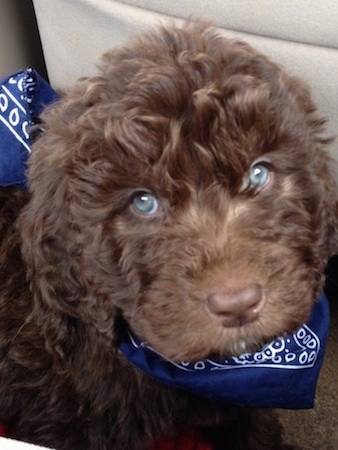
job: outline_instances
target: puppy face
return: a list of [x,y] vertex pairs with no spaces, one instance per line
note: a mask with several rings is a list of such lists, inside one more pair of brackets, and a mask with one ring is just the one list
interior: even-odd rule
[[[34,279],[37,304],[60,310],[89,324],[110,340],[114,337],[114,318],[121,313],[132,329],[158,351],[174,360],[194,360],[216,354],[224,356],[250,351],[276,336],[293,331],[305,321],[322,288],[324,267],[327,259],[336,249],[337,215],[337,194],[328,156],[324,151],[323,122],[317,115],[308,91],[303,85],[245,44],[226,40],[204,24],[164,30],[140,39],[133,46],[105,54],[100,76],[77,83],[61,102],[47,111],[44,117],[46,131],[33,148],[30,172],[32,200],[21,220],[26,230],[24,253]],[[34,238],[42,249],[37,256]]]

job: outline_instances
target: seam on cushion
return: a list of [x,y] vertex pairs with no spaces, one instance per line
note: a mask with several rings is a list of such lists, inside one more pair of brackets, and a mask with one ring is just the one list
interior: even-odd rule
[[[281,37],[273,36],[268,34],[260,33],[256,33],[235,28],[228,27],[224,27],[216,23],[210,18],[210,22],[214,24],[217,28],[228,31],[236,33],[241,33],[246,35],[251,36],[266,38],[277,41],[287,42],[299,44],[308,46],[313,47],[317,47],[321,48],[338,50],[338,47],[332,45],[328,45],[317,43],[304,41],[299,39],[289,39]],[[120,3],[127,7],[130,7],[144,11],[157,14],[170,18],[183,21],[189,17],[194,18],[194,14],[188,15],[187,17],[183,17],[171,14],[165,13],[159,10],[149,8],[131,4],[122,0],[115,0],[116,3]],[[199,17],[196,13],[197,20]]]

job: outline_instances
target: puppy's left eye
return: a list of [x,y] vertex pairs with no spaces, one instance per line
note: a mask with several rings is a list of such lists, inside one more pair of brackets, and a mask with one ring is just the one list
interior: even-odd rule
[[159,202],[153,194],[143,191],[144,192],[139,192],[134,195],[132,199],[132,204],[134,209],[137,213],[145,216],[149,216],[153,215],[157,213],[159,209]]
[[270,170],[265,164],[261,163],[257,163],[251,167],[249,175],[249,184],[251,188],[256,189],[260,189],[266,186],[269,182],[271,177],[271,173]]

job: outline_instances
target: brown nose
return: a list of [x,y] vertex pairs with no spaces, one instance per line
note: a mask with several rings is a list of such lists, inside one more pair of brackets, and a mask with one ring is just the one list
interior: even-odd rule
[[230,327],[240,326],[254,321],[258,315],[262,301],[262,289],[260,285],[255,283],[249,285],[242,289],[235,292],[228,293],[222,292],[216,292],[209,295],[206,302],[208,310],[219,317],[222,321],[223,326]]

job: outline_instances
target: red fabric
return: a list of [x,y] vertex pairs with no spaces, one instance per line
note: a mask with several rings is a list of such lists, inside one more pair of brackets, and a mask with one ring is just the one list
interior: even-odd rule
[[[163,438],[159,443],[154,446],[151,450],[212,450],[211,446],[204,442],[200,440],[199,436],[197,436],[192,433],[187,433],[175,439]],[[0,437],[5,437],[6,435],[5,427],[0,423]]]
[[151,450],[212,450],[212,447],[208,444],[202,441],[199,436],[192,433],[187,433],[175,439],[164,438],[154,446],[153,446]]

